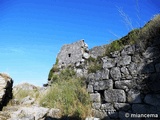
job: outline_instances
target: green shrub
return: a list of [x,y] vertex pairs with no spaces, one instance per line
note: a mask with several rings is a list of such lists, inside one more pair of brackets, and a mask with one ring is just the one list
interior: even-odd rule
[[52,88],[49,88],[46,94],[42,95],[39,102],[41,106],[52,108],[57,108],[61,109],[63,115],[71,116],[76,115],[76,117],[84,118],[89,115],[90,115],[91,106],[90,103],[90,99],[83,82],[85,81],[80,78],[77,78],[74,71],[69,69],[64,69],[66,70],[62,70],[57,79],[57,81],[54,81],[51,87]]

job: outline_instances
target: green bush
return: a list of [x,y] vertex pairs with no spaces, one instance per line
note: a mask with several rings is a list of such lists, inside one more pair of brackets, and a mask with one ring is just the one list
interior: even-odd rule
[[84,118],[89,115],[90,115],[91,111],[90,99],[89,96],[88,92],[87,92],[82,79],[77,77],[76,76],[74,71],[69,69],[64,69],[66,70],[62,70],[58,77],[56,81],[54,81],[52,85],[44,95],[42,95],[39,102],[41,106],[52,108],[57,108],[61,109],[63,115],[71,116],[76,115],[76,117]]

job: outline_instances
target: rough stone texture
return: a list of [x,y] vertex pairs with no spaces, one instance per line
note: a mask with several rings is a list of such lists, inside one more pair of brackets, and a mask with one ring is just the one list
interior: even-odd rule
[[32,105],[35,101],[35,99],[29,96],[26,97],[21,100],[21,104],[26,105]]
[[99,110],[101,106],[101,103],[92,103],[92,108],[95,109]]
[[111,73],[111,77],[115,80],[120,80],[121,76],[121,73],[119,68],[117,67],[113,67],[112,69],[111,67],[110,75]]
[[132,80],[125,80],[121,81],[116,81],[115,83],[115,87],[118,89],[122,89],[126,91],[127,91],[132,88]]
[[101,100],[100,94],[98,93],[91,93],[90,96],[91,101],[94,102],[100,102]]
[[109,68],[111,68],[115,66],[116,62],[114,59],[110,58],[107,56],[102,58],[103,63],[103,67],[104,69]]
[[109,112],[110,111],[115,111],[114,106],[113,108],[113,104],[109,103],[104,103],[106,104],[101,104],[101,110],[104,110]]
[[98,46],[94,47],[93,48],[89,50],[89,52],[91,56],[91,57],[96,58],[99,56],[101,56],[105,53],[105,49],[106,45],[102,46]]
[[94,90],[98,90],[96,91],[101,90],[105,90],[113,88],[113,81],[111,80],[101,80],[103,81],[99,81],[95,82],[94,86]]
[[93,85],[88,85],[87,91],[90,93],[93,93]]
[[124,56],[123,56],[119,58],[119,62],[117,62],[118,64],[118,66],[122,66],[130,64],[131,60],[131,56],[126,55]]
[[122,56],[127,55],[133,55],[135,51],[135,45],[129,45],[125,46],[123,50],[122,49],[121,54]]
[[12,88],[13,82],[12,78],[10,78],[7,74],[1,73],[0,74],[0,110],[2,110],[3,106],[5,106],[9,101],[12,97]]
[[119,51],[115,51],[110,53],[113,59],[114,58],[119,57],[120,56],[120,52]]
[[110,90],[105,90],[104,96],[105,94],[105,101],[108,102],[126,102],[126,95],[124,91],[125,90],[113,89],[108,89]]
[[38,120],[42,119],[46,116],[49,111],[49,108],[38,107],[36,106],[33,106],[29,107],[22,107],[18,109],[18,110],[11,113],[11,118],[8,120],[20,120],[18,119],[22,120],[20,119],[25,120],[29,119],[28,120],[32,119],[30,120],[34,119],[32,120]]
[[86,51],[87,48],[88,50],[88,46],[85,42],[84,44],[84,40],[80,40],[80,41],[70,44],[65,45],[62,47],[60,52],[57,57],[58,59],[58,65],[62,65],[66,66],[70,64],[75,64],[77,62],[81,61],[83,57],[86,58],[90,57],[89,56]]

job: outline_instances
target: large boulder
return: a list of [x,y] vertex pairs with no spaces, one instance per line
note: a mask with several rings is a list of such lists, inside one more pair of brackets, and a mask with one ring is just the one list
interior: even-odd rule
[[2,110],[3,106],[5,106],[12,97],[12,88],[13,82],[12,78],[7,75],[8,74],[0,73],[0,110]]

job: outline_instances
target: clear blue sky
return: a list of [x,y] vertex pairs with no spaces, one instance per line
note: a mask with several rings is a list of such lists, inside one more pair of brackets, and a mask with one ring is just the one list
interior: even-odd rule
[[89,46],[89,48],[99,45],[107,44],[114,40],[123,36],[127,34],[131,29],[124,21],[124,20],[118,11],[118,9],[122,9],[124,13],[128,15],[132,22],[134,28],[142,26],[148,21],[156,14],[160,12],[160,0],[0,0],[0,72],[4,72],[9,74],[14,80],[14,85],[18,84],[22,82],[28,82],[33,84],[42,86],[42,84],[47,82],[48,73],[55,61],[57,55],[59,51],[63,44],[71,43],[81,39],[85,39],[85,41]]

